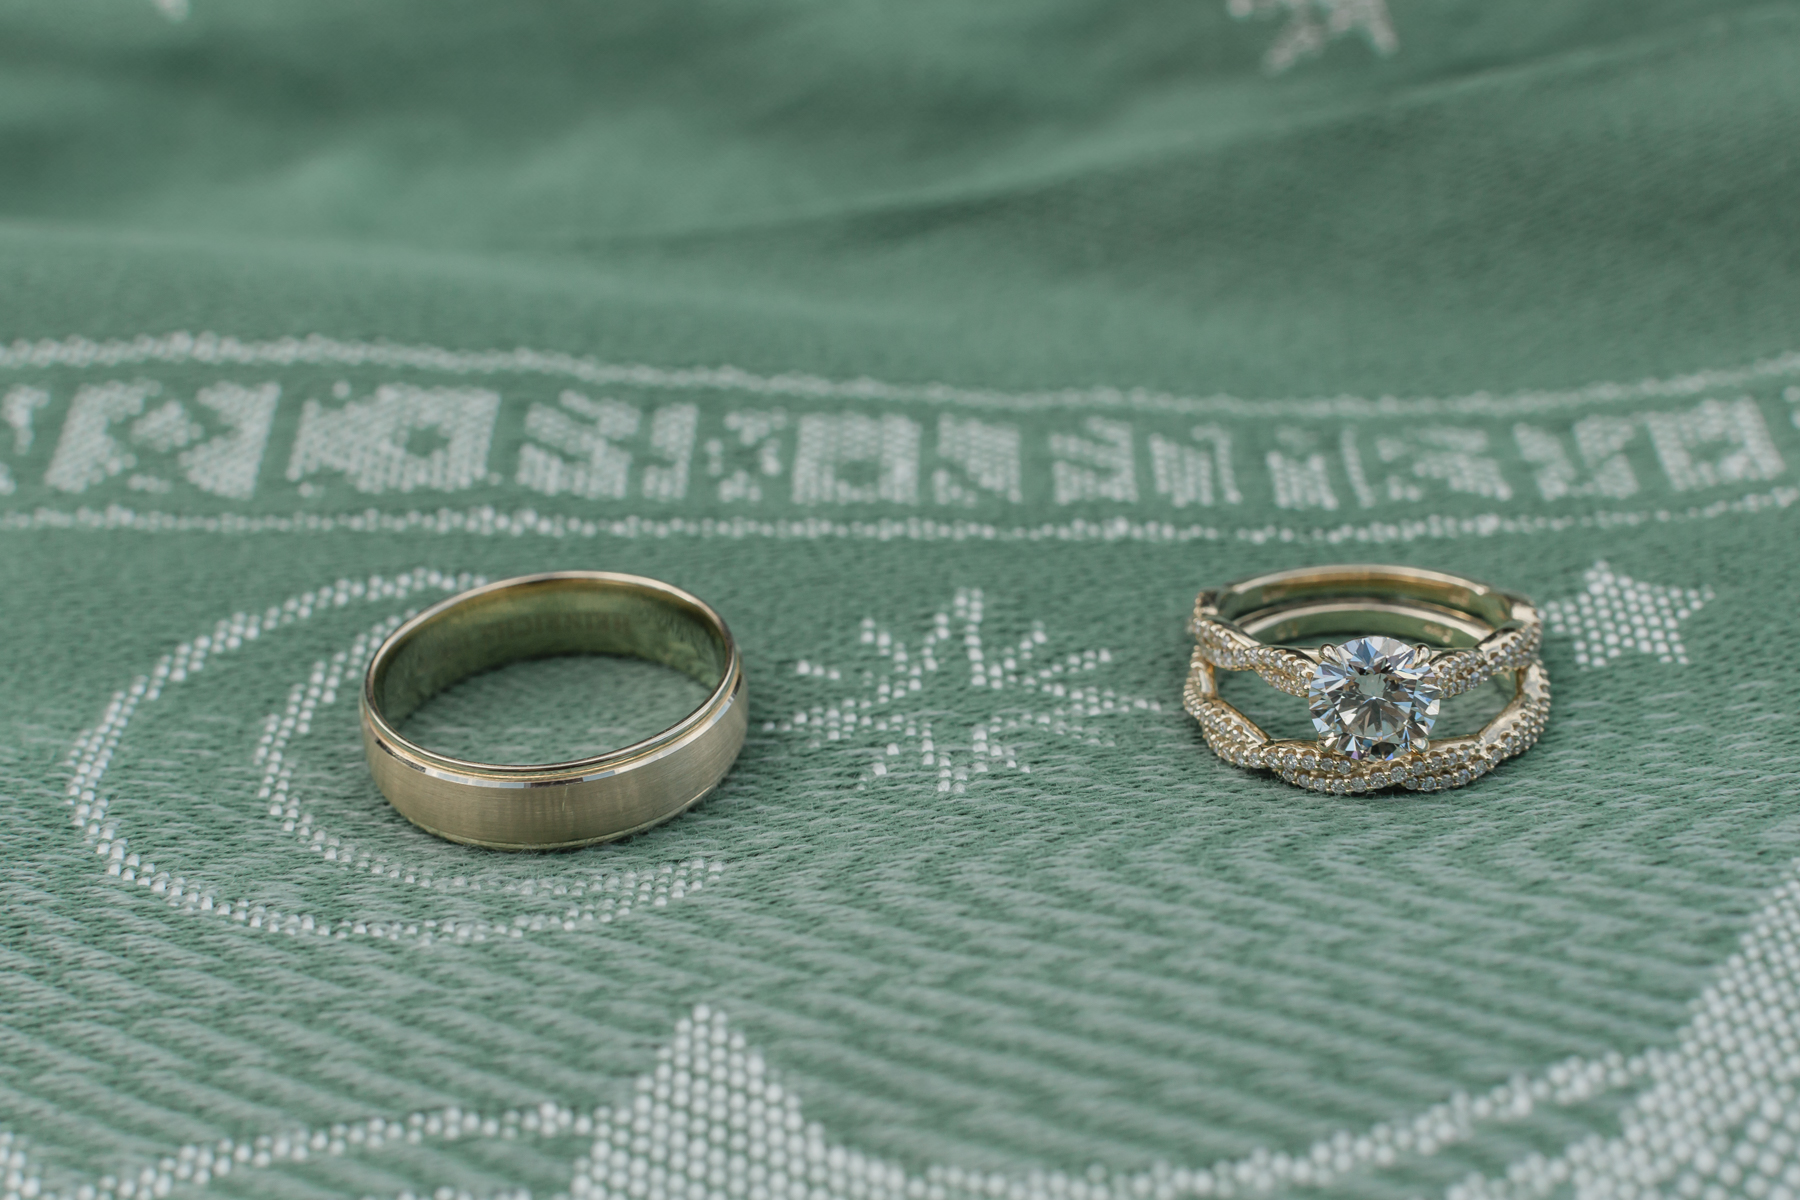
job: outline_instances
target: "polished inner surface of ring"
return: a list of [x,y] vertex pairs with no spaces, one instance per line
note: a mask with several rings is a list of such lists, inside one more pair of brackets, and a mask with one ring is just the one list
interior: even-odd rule
[[508,663],[477,674],[438,693],[397,726],[402,736],[439,754],[473,762],[514,765],[555,763],[589,759],[657,735],[702,705],[715,686],[654,662],[622,655],[580,653]]
[[561,655],[606,654],[638,658],[677,670],[711,689],[722,680],[731,654],[721,634],[687,613],[670,608],[657,597],[634,591],[593,588],[566,581],[476,594],[417,631],[380,662],[370,681],[376,710],[396,728],[427,700],[471,676],[509,663]]

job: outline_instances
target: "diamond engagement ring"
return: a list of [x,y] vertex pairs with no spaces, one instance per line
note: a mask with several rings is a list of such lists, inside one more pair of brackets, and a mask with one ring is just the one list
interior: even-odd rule
[[[1198,595],[1190,629],[1196,641],[1183,701],[1216,755],[1239,766],[1269,769],[1297,786],[1335,795],[1394,787],[1427,792],[1462,786],[1536,743],[1550,707],[1549,679],[1538,656],[1542,622],[1531,601],[1461,577],[1408,567],[1349,565],[1283,571],[1248,579]],[[1252,670],[1280,691],[1306,699],[1317,738],[1313,741],[1274,739],[1218,694],[1217,670]],[[1441,701],[1510,674],[1513,694],[1502,711],[1475,734],[1433,738]],[[1342,643],[1314,644],[1320,634],[1360,634]]]

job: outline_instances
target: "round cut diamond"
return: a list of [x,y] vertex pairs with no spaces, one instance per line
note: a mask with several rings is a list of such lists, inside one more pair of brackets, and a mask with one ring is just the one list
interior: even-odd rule
[[1308,698],[1313,723],[1325,750],[1354,759],[1389,760],[1404,752],[1425,750],[1439,710],[1440,692],[1429,649],[1380,636],[1353,639],[1340,646],[1324,646],[1309,685]]

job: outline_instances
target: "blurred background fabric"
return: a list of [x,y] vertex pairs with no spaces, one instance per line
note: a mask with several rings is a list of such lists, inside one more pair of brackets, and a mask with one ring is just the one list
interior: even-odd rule
[[[1800,5],[1743,0],[993,0],[983,3],[18,0],[0,14],[0,1196],[599,1196],[645,1200],[1174,1200],[1212,1196],[1800,1196],[1799,736],[1787,649],[1800,631]],[[692,814],[623,844],[558,855],[499,855],[437,842],[390,811],[363,769],[354,704],[362,661],[399,618],[476,581],[559,567],[627,570],[676,582],[721,610],[747,654],[753,731],[734,774]],[[1545,742],[1466,791],[1320,798],[1214,760],[1179,707],[1194,592],[1265,569],[1347,560],[1400,561],[1486,578],[1541,601],[1558,701]],[[544,756],[677,717],[693,697],[657,672],[544,665],[486,676],[421,715],[434,735]],[[1278,728],[1303,712],[1235,677],[1228,692]]]

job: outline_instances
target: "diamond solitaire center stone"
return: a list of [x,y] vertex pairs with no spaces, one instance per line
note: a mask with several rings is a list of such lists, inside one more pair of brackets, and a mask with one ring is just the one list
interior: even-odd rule
[[1377,636],[1354,639],[1339,646],[1323,646],[1309,686],[1308,697],[1312,721],[1322,746],[1330,752],[1358,760],[1389,760],[1403,753],[1425,750],[1438,714],[1441,694],[1428,647],[1412,646],[1391,638]]

